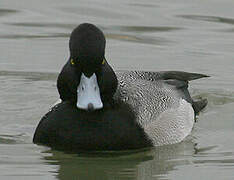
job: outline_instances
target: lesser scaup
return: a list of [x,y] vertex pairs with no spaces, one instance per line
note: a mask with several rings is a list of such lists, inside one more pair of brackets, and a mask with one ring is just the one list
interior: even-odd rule
[[191,97],[188,91],[188,81],[209,76],[201,74],[173,71],[154,72],[134,71],[128,71],[114,72],[108,63],[105,58],[105,47],[106,41],[102,31],[92,24],[84,23],[75,28],[71,34],[69,43],[70,53],[70,57],[58,77],[57,86],[62,102],[52,108],[41,120],[35,132],[33,140],[34,143],[46,145],[59,150],[82,151],[117,150],[126,150],[157,146],[181,142],[191,131],[194,125],[195,115],[205,107],[207,103],[206,99],[200,100],[195,102]]

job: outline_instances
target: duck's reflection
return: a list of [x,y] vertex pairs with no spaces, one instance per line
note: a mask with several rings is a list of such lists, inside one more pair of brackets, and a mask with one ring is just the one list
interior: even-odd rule
[[170,171],[174,170],[176,166],[181,165],[187,164],[190,162],[185,159],[185,155],[190,155],[194,153],[194,144],[191,142],[185,142],[175,145],[161,147],[138,152],[111,153],[85,154],[69,154],[61,152],[55,151],[49,151],[53,154],[44,158],[50,162],[48,163],[59,165],[59,168],[57,178],[60,180],[75,180],[73,179],[82,180],[94,180],[125,179],[137,179],[141,180],[162,179],[167,179],[167,175]]

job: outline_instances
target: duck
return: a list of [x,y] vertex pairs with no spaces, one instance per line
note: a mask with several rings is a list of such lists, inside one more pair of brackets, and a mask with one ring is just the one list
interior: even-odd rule
[[56,150],[77,152],[98,151],[112,151],[133,150],[180,143],[190,134],[194,126],[196,116],[208,104],[207,99],[200,99],[195,101],[191,96],[188,90],[188,85],[189,81],[210,76],[204,74],[184,72],[182,71],[161,71],[157,72],[145,71],[114,71],[105,58],[105,54],[106,40],[104,34],[95,24],[84,23],[77,26],[71,33],[69,43],[70,56],[58,76],[57,81],[57,89],[60,96],[61,102],[52,107],[50,111],[43,116],[36,129],[33,138],[33,143],[41,145],[48,146]]

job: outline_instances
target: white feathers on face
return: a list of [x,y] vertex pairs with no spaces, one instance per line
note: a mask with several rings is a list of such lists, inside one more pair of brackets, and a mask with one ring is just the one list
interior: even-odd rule
[[77,106],[79,109],[90,110],[101,109],[103,106],[103,104],[101,100],[99,87],[98,85],[97,78],[95,74],[95,73],[89,78],[87,77],[82,73],[80,80],[80,83],[77,89]]

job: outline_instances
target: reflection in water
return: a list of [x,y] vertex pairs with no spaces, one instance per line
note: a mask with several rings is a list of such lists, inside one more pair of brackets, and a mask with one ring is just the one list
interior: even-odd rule
[[189,163],[184,157],[189,154],[193,154],[194,150],[194,144],[190,142],[185,142],[175,145],[161,147],[141,152],[135,153],[131,153],[131,152],[119,155],[117,153],[99,154],[81,154],[77,155],[73,154],[65,154],[61,152],[55,151],[51,151],[52,155],[44,158],[53,165],[58,165],[60,166],[57,177],[61,180],[70,180],[76,178],[82,180],[84,179],[92,180],[125,179],[137,179],[141,180],[162,179],[166,179],[164,176],[170,171],[174,170],[175,167],[179,165],[184,165]]

